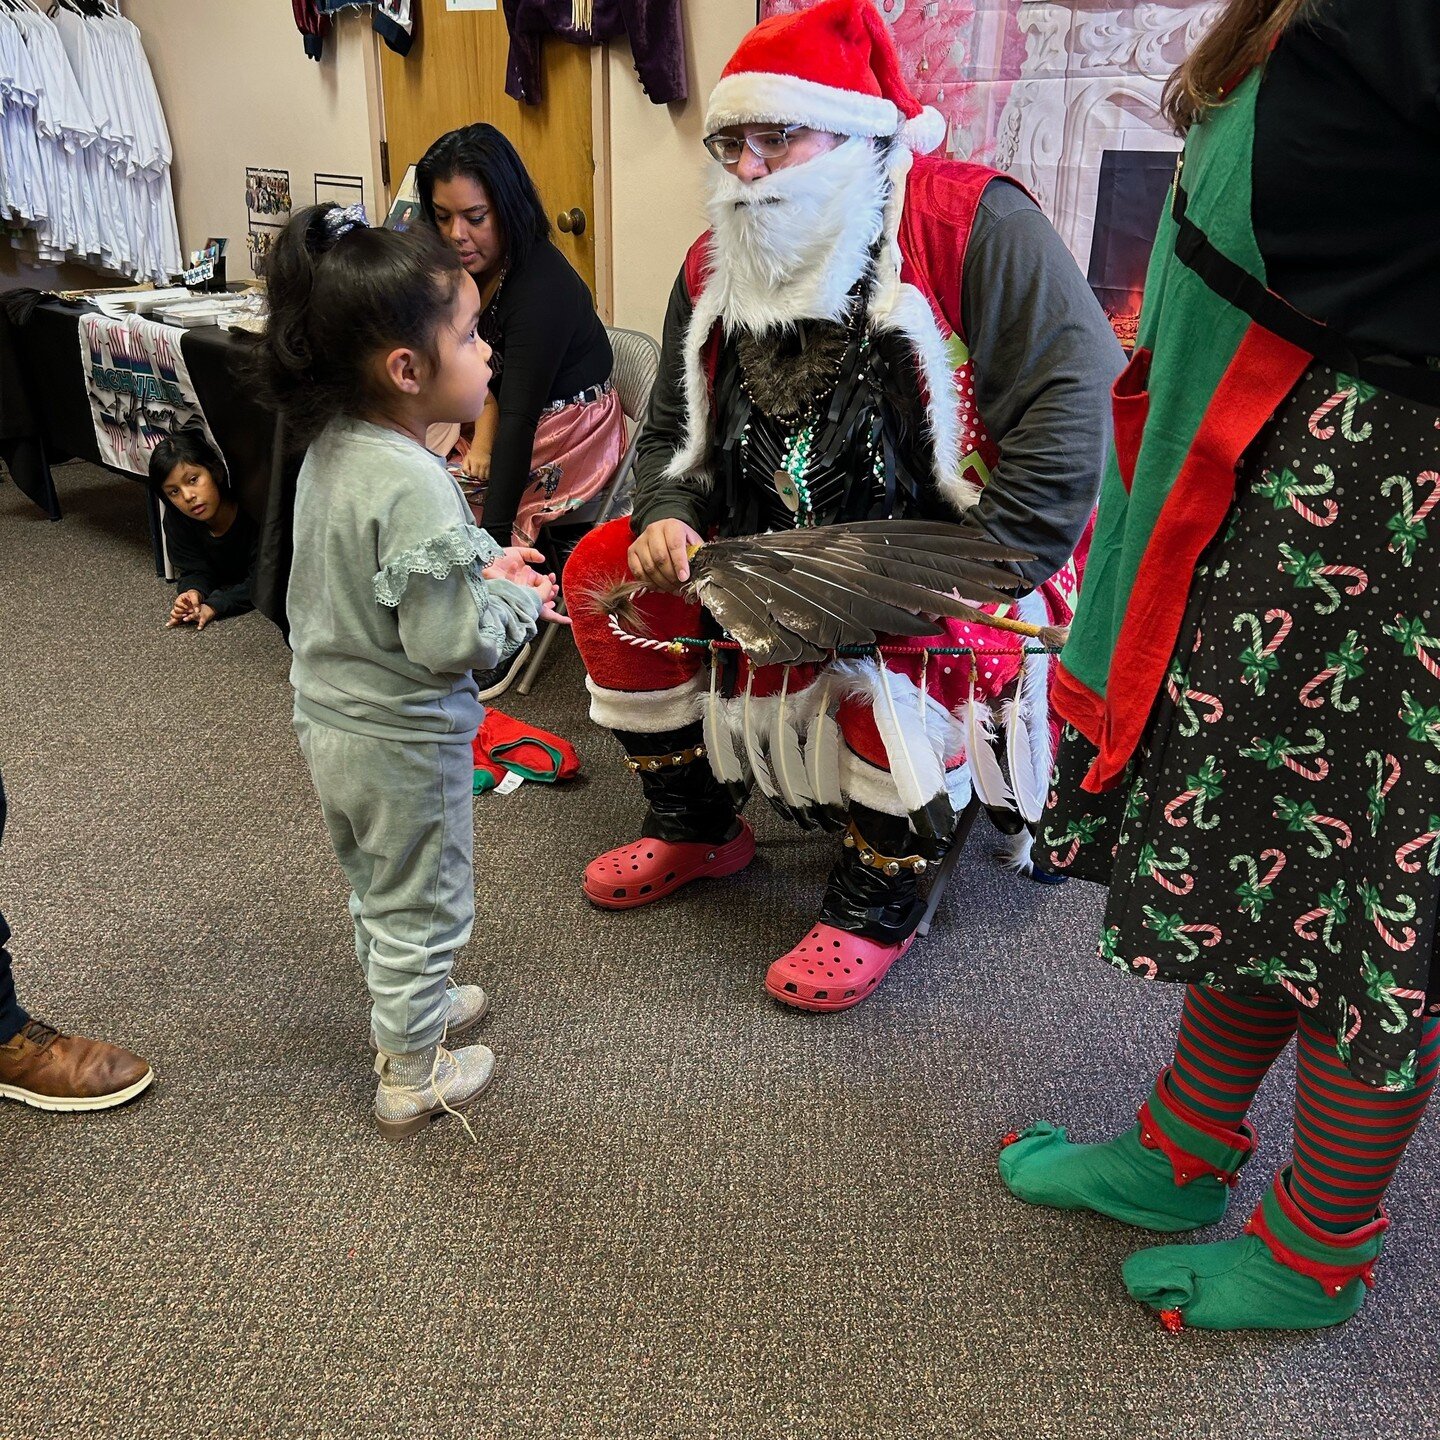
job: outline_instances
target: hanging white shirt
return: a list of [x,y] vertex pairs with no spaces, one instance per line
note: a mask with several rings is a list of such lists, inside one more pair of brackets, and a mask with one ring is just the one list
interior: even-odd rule
[[93,181],[83,153],[97,138],[97,132],[55,25],[41,11],[18,11],[14,17],[34,64],[40,90],[36,113],[37,134],[42,161],[46,166],[51,204],[48,238],[54,253],[45,258],[62,259],[67,255],[83,259],[99,254],[99,229]]
[[49,210],[37,137],[35,112],[39,98],[36,70],[13,17],[4,15],[0,24],[0,90],[4,96],[4,112],[0,119],[0,146],[2,150],[5,187],[4,203],[16,216],[39,226],[46,220]]

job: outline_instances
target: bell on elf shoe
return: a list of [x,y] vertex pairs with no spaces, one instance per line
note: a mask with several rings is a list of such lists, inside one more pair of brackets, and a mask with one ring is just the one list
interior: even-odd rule
[[640,840],[603,853],[587,866],[582,884],[588,900],[603,909],[628,909],[652,903],[698,879],[729,876],[746,867],[756,854],[753,831],[738,815],[728,791],[716,780],[706,759],[699,723],[681,729],[649,735],[615,731],[629,758],[630,769],[638,776],[648,805]]
[[848,1009],[869,997],[896,961],[910,949],[925,906],[918,892],[918,879],[931,861],[918,852],[907,820],[854,806],[840,859],[832,869],[818,922],[800,942],[770,966],[764,981],[768,995],[784,1004],[805,1010],[826,1012]]
[[1076,1144],[1068,1140],[1065,1129],[1040,1121],[1003,1146],[998,1162],[1002,1180],[1017,1198],[1032,1205],[1072,1210],[1089,1210],[1139,1228],[1169,1233],[1212,1225],[1223,1216],[1239,1170],[1253,1152],[1256,1137],[1247,1123],[1233,1129],[1196,1115],[1173,1095],[1166,1071],[1158,1078],[1133,1127],[1108,1143]]
[[1247,1222],[1243,1236],[1213,1244],[1160,1246],[1138,1252],[1125,1262],[1121,1273],[1130,1295],[1158,1312],[1163,1326],[1172,1332],[1185,1328],[1225,1330],[1319,1328],[1347,1321],[1360,1309],[1374,1281],[1374,1266],[1383,1249],[1383,1234],[1389,1222],[1382,1208],[1369,1223],[1342,1234],[1322,1229],[1303,1215],[1288,1192],[1289,1167],[1276,1180]]

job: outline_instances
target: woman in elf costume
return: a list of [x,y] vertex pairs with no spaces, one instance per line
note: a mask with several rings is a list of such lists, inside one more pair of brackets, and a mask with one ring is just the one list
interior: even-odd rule
[[1068,724],[1036,852],[1050,868],[1110,885],[1100,953],[1124,971],[1188,983],[1176,1051],[1126,1133],[1105,1144],[1076,1145],[1049,1123],[1008,1138],[999,1163],[1006,1185],[1028,1203],[1098,1212],[1152,1231],[1187,1232],[1221,1220],[1237,1172],[1257,1147],[1244,1116],[1268,1068],[1293,1037],[1298,1049],[1292,1153],[1237,1239],[1141,1249],[1123,1267],[1129,1293],[1159,1311],[1167,1328],[1313,1328],[1348,1319],[1364,1302],[1388,1221],[1380,1202],[1429,1099],[1440,1053],[1440,976],[1433,967],[1440,857],[1440,617],[1435,614],[1440,515],[1440,333],[1440,6],[1401,0],[1233,0],[1167,89],[1166,111],[1188,138],[1149,268],[1137,352],[1114,389],[1115,438],[1085,583],[1057,682],[1057,707]]

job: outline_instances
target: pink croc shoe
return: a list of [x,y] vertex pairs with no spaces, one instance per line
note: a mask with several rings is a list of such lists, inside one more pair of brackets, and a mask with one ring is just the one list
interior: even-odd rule
[[649,904],[700,878],[729,876],[749,865],[757,850],[752,828],[742,819],[738,835],[721,844],[644,839],[603,853],[586,868],[583,883],[584,894],[594,905],[609,909],[627,909]]
[[850,1008],[868,997],[893,965],[913,945],[913,934],[901,942],[889,944],[873,941],[820,922],[802,941],[770,966],[764,983],[769,996],[784,1004],[811,1011],[831,1012]]

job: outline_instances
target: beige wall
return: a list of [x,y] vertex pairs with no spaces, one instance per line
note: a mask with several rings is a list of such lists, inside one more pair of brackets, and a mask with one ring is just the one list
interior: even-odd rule
[[[230,236],[231,278],[246,274],[244,172],[247,164],[288,169],[297,206],[312,199],[315,170],[363,174],[373,218],[377,209],[368,90],[372,52],[367,15],[342,12],[321,64],[306,59],[287,4],[269,0],[127,0],[126,13],[140,26],[176,146],[175,184],[182,243],[188,251],[216,233]],[[700,144],[705,99],[742,35],[755,22],[755,0],[695,0],[684,8],[691,100],[685,105],[655,106],[643,94],[625,41],[608,47],[607,68],[613,307],[615,323],[659,334],[668,292],[688,246],[703,228],[700,188],[708,161]]]
[[249,275],[244,174],[247,165],[288,169],[296,208],[313,201],[315,171],[363,175],[366,201],[373,218],[378,206],[366,79],[371,53],[368,12],[341,14],[319,64],[307,58],[288,3],[270,0],[126,0],[125,13],[141,30],[175,148],[174,182],[182,248],[189,252],[211,235],[229,236],[228,272],[231,279]]
[[24,259],[21,252],[5,246],[0,248],[0,292],[23,288],[50,290],[88,289],[121,283],[114,275],[77,264],[35,265]]
[[686,105],[656,106],[646,98],[634,73],[630,51],[624,41],[611,45],[608,58],[610,107],[609,147],[614,315],[616,325],[640,329],[659,337],[666,301],[687,248],[704,228],[701,196],[704,171],[711,164],[700,143],[706,98],[743,34],[755,23],[756,0],[694,0],[684,7],[691,98]]

